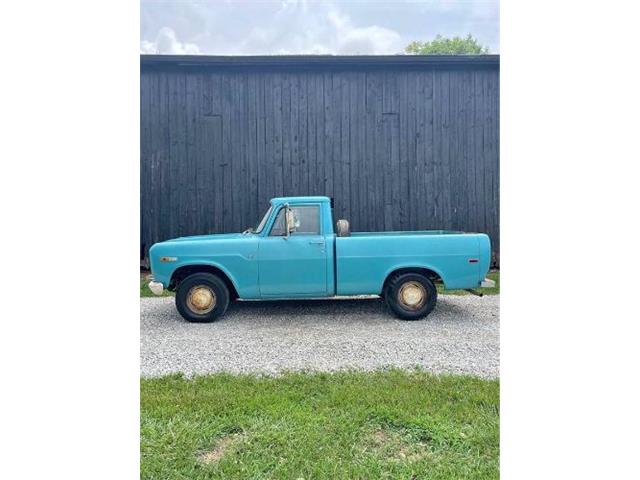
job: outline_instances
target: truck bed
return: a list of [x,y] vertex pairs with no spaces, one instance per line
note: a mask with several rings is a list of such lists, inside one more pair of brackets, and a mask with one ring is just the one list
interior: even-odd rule
[[485,234],[468,233],[453,231],[435,230],[431,231],[368,232],[355,232],[349,237],[336,237],[336,294],[341,295],[377,294],[381,293],[384,281],[390,273],[400,268],[413,268],[417,266],[433,271],[440,277],[447,289],[477,288],[489,270],[490,258],[489,239]]
[[437,230],[426,230],[424,231],[399,231],[377,232],[352,232],[351,235],[353,237],[367,237],[392,236],[403,236],[426,235],[460,235],[466,233],[461,231]]

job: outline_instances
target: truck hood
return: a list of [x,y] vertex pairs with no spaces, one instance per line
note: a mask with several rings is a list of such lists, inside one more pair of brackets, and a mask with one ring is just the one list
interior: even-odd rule
[[245,235],[238,233],[232,233],[228,234],[216,234],[200,235],[192,236],[180,237],[173,239],[167,240],[162,243],[174,243],[196,241],[224,240],[225,239],[235,239],[244,238]]

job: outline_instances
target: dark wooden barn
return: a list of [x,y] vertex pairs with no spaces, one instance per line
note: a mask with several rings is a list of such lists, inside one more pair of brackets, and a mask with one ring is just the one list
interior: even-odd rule
[[347,218],[353,231],[444,229],[486,232],[491,236],[495,258],[499,259],[499,56],[289,56],[255,57],[141,56],[141,253],[143,257],[154,242],[183,235],[239,231],[256,224],[273,196],[304,195],[326,195],[335,198],[335,218]]

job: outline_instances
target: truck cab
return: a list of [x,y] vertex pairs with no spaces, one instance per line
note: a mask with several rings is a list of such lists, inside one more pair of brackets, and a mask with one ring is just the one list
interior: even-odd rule
[[[257,253],[260,293],[261,297],[304,296],[329,296],[335,293],[333,284],[334,234],[329,197],[290,197],[288,198],[274,198],[271,202],[271,209],[265,216],[266,220],[263,231],[256,229],[255,234],[261,236]],[[289,215],[290,227],[288,230],[286,219]]]

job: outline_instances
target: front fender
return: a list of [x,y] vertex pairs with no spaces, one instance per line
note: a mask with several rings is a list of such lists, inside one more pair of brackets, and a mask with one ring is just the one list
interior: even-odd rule
[[256,259],[257,243],[254,238],[231,236],[213,236],[203,238],[195,237],[158,243],[151,247],[150,252],[151,267],[155,281],[162,283],[165,288],[169,287],[175,272],[182,268],[202,266],[204,270],[214,270],[227,277],[241,298],[254,298],[258,293],[258,267]]
[[202,266],[207,267],[211,267],[220,271],[227,277],[237,291],[239,292],[239,286],[237,280],[226,267],[216,262],[210,261],[194,261],[179,262],[171,272],[169,276],[168,286],[172,279],[174,274],[181,268],[190,267],[197,267]]

